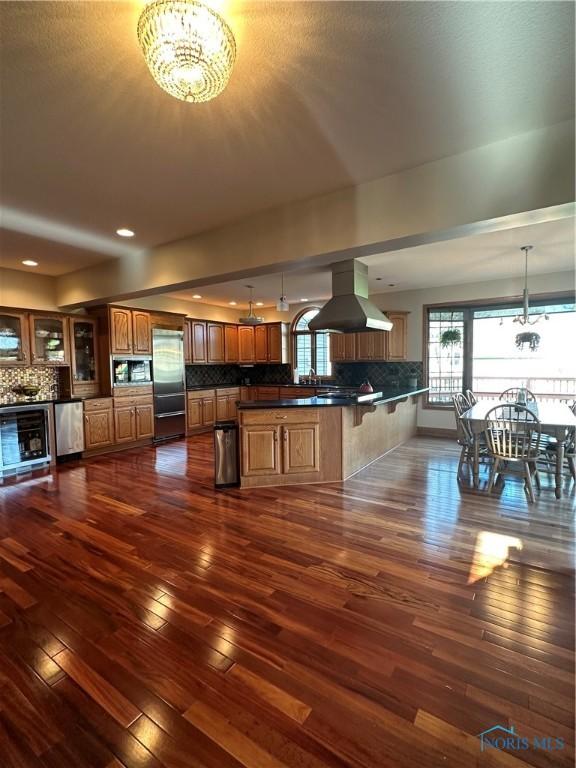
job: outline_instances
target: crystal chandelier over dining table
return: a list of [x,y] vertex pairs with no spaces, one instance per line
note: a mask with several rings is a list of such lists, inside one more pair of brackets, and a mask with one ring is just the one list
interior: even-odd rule
[[189,102],[205,102],[220,94],[227,84],[236,58],[236,46],[232,31],[223,18],[212,9],[195,0],[156,0],[145,6],[139,18],[137,32],[139,42],[149,69],[156,83],[168,93],[178,99]]

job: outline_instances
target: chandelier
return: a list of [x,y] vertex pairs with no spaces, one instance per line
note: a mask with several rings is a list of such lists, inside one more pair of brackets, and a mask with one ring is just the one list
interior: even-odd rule
[[239,323],[243,325],[251,325],[253,326],[262,324],[264,322],[264,318],[260,316],[255,316],[253,308],[254,304],[253,297],[253,285],[246,285],[245,287],[249,289],[250,293],[250,298],[248,303],[249,311],[247,316],[243,316],[239,318]]
[[[524,251],[525,261],[524,289],[523,292],[523,310],[522,314],[515,317],[513,321],[523,325],[532,325],[538,322],[541,317],[541,313],[530,317],[529,308],[528,274],[528,253],[533,247],[532,245],[522,246],[520,250]],[[545,319],[548,319],[548,314],[544,315]]]
[[189,102],[206,102],[221,93],[229,79],[236,58],[236,45],[231,29],[219,14],[196,0],[155,0],[145,6],[139,18],[137,31],[138,39],[150,72],[159,86],[175,98]]

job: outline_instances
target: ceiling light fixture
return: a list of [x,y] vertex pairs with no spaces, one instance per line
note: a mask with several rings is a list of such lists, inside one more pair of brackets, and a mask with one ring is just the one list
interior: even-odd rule
[[195,299],[202,299],[202,296],[198,294],[194,294],[192,298]]
[[[515,317],[513,321],[518,323],[521,325],[532,325],[538,322],[542,316],[541,314],[534,315],[530,318],[529,303],[528,278],[528,252],[533,249],[532,245],[522,246],[521,249],[524,253],[525,261],[523,300],[523,309],[522,314]],[[544,314],[545,319],[548,319],[548,315]]]
[[264,306],[264,303],[260,301],[258,302],[256,302],[255,305],[259,307]]
[[254,314],[253,309],[254,302],[253,301],[253,285],[246,285],[250,292],[250,298],[248,303],[249,309],[248,315],[239,318],[239,323],[245,325],[259,325],[264,322],[264,318]]
[[307,298],[302,298],[301,297],[300,302],[307,302],[310,300]]
[[149,69],[156,83],[169,94],[180,100],[197,103],[208,101],[218,95],[227,85],[236,57],[236,43],[231,29],[221,16],[212,9],[195,0],[155,0],[144,7],[138,21],[137,36]]
[[35,267],[38,266],[38,262],[35,261],[30,259],[26,259],[21,262],[23,265],[31,267]]
[[278,301],[277,300],[276,308],[278,312],[289,312],[289,304],[286,297],[284,289],[284,276],[281,272],[281,295]]
[[116,230],[116,234],[120,236],[121,237],[129,238],[133,237],[135,233],[131,230],[126,228],[121,228]]
[[236,306],[237,304],[237,302],[235,301],[231,301],[228,303],[232,306]]

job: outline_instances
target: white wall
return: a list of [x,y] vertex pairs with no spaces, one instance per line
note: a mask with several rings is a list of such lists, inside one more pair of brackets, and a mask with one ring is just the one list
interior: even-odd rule
[[[423,360],[423,305],[471,300],[513,297],[521,296],[523,288],[523,279],[519,277],[476,283],[429,288],[418,290],[371,295],[370,299],[380,308],[386,310],[402,310],[410,312],[408,323],[408,360]],[[561,292],[571,291],[575,289],[576,275],[573,271],[533,276],[529,279],[530,294]],[[418,417],[418,426],[424,427],[453,429],[454,420],[451,412],[427,409],[420,407]]]

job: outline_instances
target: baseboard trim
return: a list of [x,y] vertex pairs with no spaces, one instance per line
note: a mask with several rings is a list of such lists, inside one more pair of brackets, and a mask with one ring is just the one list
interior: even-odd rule
[[455,429],[444,428],[422,427],[417,427],[417,436],[436,437],[452,439],[457,439],[457,430]]

